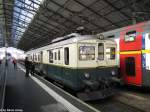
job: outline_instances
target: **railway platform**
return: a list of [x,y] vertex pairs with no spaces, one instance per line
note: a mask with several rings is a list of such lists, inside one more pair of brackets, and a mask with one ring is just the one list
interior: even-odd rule
[[11,62],[9,62],[7,67],[5,67],[3,63],[2,67],[3,66],[1,69],[1,75],[5,74],[5,78],[6,78],[3,91],[3,98],[1,98],[2,104],[0,112],[48,112],[99,112],[98,110],[90,106],[78,99],[59,88],[51,83],[45,80],[45,79],[35,75],[36,76],[25,77],[25,70],[23,66],[19,64],[18,65],[16,69],[15,70]]

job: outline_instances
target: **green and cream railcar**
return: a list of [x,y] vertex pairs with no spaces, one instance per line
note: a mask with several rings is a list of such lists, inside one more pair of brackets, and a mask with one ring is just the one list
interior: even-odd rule
[[85,90],[89,90],[90,92],[90,97],[87,92],[84,94],[80,94],[84,100],[88,100],[92,99],[103,98],[107,96],[110,96],[113,92],[113,90],[111,89],[113,81],[112,78],[117,77],[118,71],[116,56],[115,51],[116,53],[116,43],[112,40],[101,40],[96,37],[97,36],[87,35],[71,34],[67,36],[66,37],[57,39],[53,41],[49,45],[36,49],[29,51],[26,53],[29,58],[29,60],[33,60],[36,64],[36,69],[43,73],[48,77],[76,91],[80,92]]

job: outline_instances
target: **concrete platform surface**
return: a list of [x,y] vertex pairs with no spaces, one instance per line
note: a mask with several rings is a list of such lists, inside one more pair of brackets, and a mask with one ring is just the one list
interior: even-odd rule
[[35,76],[25,77],[25,71],[24,67],[18,64],[18,65],[17,69],[14,69],[13,64],[9,62],[8,66],[6,69],[7,84],[6,85],[5,100],[4,111],[17,112],[100,112],[100,111],[75,98],[68,94],[67,94],[57,87],[56,87],[52,85],[48,82],[45,82],[44,79],[41,80]]

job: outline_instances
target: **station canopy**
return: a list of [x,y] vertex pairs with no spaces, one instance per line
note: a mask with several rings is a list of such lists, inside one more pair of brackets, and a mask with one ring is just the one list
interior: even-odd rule
[[24,50],[27,50],[49,43],[52,39],[75,32],[78,27],[84,27],[85,32],[95,34],[122,27],[138,22],[145,21],[150,19],[150,4],[149,0],[0,0],[0,46],[12,46],[17,47]]

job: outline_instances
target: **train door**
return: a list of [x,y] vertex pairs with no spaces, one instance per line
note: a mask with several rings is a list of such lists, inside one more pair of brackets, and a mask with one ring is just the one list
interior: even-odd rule
[[150,42],[150,33],[146,33],[142,36],[144,36],[143,39],[143,50],[142,57],[142,61],[143,69],[142,67],[143,71],[143,86],[147,86],[150,87],[150,74],[149,76],[150,72],[150,44],[149,46]]
[[57,51],[57,57],[58,55],[57,59],[57,63],[59,66],[57,68],[57,73],[61,79],[62,81],[63,75],[63,66],[62,68],[63,62],[63,48],[58,48]]
[[139,86],[143,85],[142,84],[142,65],[141,60],[141,56],[140,52],[139,55],[137,50],[137,54],[135,51],[136,54],[121,54],[120,56],[120,60],[121,58],[120,63],[121,73],[126,84],[131,84]]
[[96,66],[106,66],[105,55],[105,44],[103,43],[98,43],[98,57],[97,61],[98,59],[97,63],[98,65]]
[[142,56],[141,52],[142,48],[142,41],[143,25],[145,24],[141,23],[143,24],[139,24],[126,27],[120,33],[120,66],[121,74],[125,83],[128,84],[136,85],[137,86],[141,86],[142,84]]

